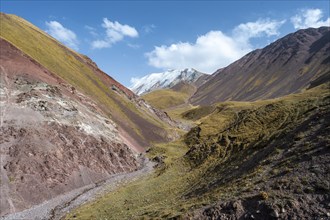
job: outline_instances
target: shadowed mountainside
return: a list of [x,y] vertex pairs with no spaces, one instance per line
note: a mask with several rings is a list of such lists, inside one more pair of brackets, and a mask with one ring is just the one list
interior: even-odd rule
[[293,93],[296,93],[310,86],[315,86],[321,83],[328,81],[330,77],[330,27],[322,27],[317,29],[313,28],[298,31],[288,35],[278,40],[264,48],[253,51],[242,58],[226,67],[219,70],[210,77],[207,82],[200,86],[197,91],[189,101],[194,105],[208,105],[222,101],[251,101],[278,97]]
[[185,156],[193,168],[205,170],[198,181],[190,186],[189,192],[185,196],[189,198],[198,198],[204,195],[210,197],[220,194],[222,198],[217,202],[186,214],[187,219],[241,218],[260,219],[292,218],[305,219],[312,217],[327,218],[329,198],[329,178],[330,144],[328,136],[329,132],[329,111],[330,97],[328,84],[322,86],[321,90],[314,90],[273,100],[258,101],[254,103],[229,103],[217,104],[211,114],[201,119],[201,124],[188,133],[186,137],[186,143],[191,147]]

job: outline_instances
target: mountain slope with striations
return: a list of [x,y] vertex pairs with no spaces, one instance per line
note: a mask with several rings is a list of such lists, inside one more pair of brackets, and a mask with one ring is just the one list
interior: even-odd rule
[[[0,57],[1,89],[1,130],[0,134],[1,178],[0,187],[1,193],[0,204],[1,216],[31,207],[55,196],[71,190],[101,181],[113,174],[136,170],[141,165],[137,155],[152,143],[168,140],[176,136],[175,123],[164,113],[151,107],[128,89],[103,72],[87,57],[69,49],[39,29],[23,19],[14,15],[0,14],[1,24],[0,41],[1,53]],[[168,133],[167,128],[174,128],[172,132]]]
[[330,62],[330,27],[322,27],[317,29],[313,28],[298,31],[288,35],[276,41],[263,49],[258,49],[248,54],[242,58],[226,67],[219,70],[210,77],[207,82],[200,86],[197,91],[190,100],[193,105],[207,105],[222,101],[251,101],[278,97],[298,92],[312,85],[313,86],[329,80],[330,76],[330,70],[329,66]]

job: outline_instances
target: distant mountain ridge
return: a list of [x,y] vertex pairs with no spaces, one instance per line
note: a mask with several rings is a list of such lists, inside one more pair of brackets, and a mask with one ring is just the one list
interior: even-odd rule
[[202,73],[192,68],[187,68],[183,69],[174,69],[159,73],[154,73],[150,74],[138,79],[134,79],[132,84],[130,87],[132,91],[139,95],[156,90],[161,89],[170,88],[176,85],[181,82],[192,83],[196,82],[199,78],[207,74]]
[[195,94],[191,97],[190,102],[194,105],[209,105],[217,102],[230,101],[252,101],[279,97],[300,91],[311,86],[315,86],[330,79],[330,27],[322,27],[318,28],[311,28],[300,30],[294,33],[287,35],[262,49],[254,50],[237,61],[224,68],[218,70],[202,85],[198,89]]

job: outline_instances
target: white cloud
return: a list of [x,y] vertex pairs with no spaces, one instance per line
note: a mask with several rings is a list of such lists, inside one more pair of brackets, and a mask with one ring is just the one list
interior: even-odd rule
[[330,26],[330,17],[324,20],[320,20],[323,18],[323,13],[321,9],[302,9],[304,10],[300,10],[299,14],[295,15],[296,16],[291,17],[291,21],[294,26],[295,29],[300,29],[312,27],[317,28],[323,26]]
[[279,21],[267,19],[260,19],[255,22],[250,22],[238,25],[233,31],[233,37],[237,40],[244,43],[248,43],[248,42],[250,38],[261,37],[265,35],[268,37],[273,36],[277,36],[281,33],[279,33],[279,28],[286,22],[285,20]]
[[203,72],[212,73],[219,68],[223,67],[238,59],[255,48],[250,45],[250,39],[255,37],[279,35],[278,29],[286,21],[277,21],[268,19],[264,20],[259,19],[258,21],[241,24],[234,28],[232,35],[227,35],[219,31],[211,31],[197,38],[195,43],[185,42],[181,42],[167,46],[165,45],[155,47],[154,50],[146,54],[149,65],[159,68],[172,68],[179,69],[191,67]]
[[105,39],[101,40],[96,40],[92,42],[92,48],[97,48],[97,49],[110,47],[115,43],[121,41],[125,36],[134,38],[138,37],[138,33],[136,29],[135,28],[128,25],[123,25],[116,21],[114,22],[111,21],[104,17],[102,27],[106,29],[106,35]]
[[85,26],[85,30],[86,28],[93,37],[98,37],[99,35],[96,30],[96,29],[90,26],[86,25]]
[[51,22],[46,22],[47,29],[46,32],[61,42],[70,47],[73,49],[78,50],[78,45],[79,43],[76,34],[71,30],[66,28],[60,23],[56,21],[49,21]]
[[211,31],[206,34],[197,38],[196,42],[193,44],[186,42],[182,42],[168,46],[163,45],[155,48],[152,52],[146,54],[150,65],[159,68],[169,68],[180,69],[188,67],[192,67],[203,72],[208,72],[210,73],[218,68],[227,64],[249,51],[244,48],[242,48],[231,38],[227,36],[220,31]]
[[141,45],[137,44],[131,44],[129,43],[126,45],[134,49],[138,49],[141,48]]
[[111,43],[109,41],[103,40],[96,40],[92,42],[92,47],[95,48],[99,48],[97,49],[103,48],[107,48],[111,46]]
[[152,31],[157,27],[153,24],[149,25],[147,25],[143,26],[143,31],[147,34],[154,32]]

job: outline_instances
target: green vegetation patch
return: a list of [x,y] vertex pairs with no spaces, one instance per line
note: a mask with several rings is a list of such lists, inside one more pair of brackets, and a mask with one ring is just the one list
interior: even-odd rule
[[181,92],[177,92],[170,89],[161,89],[163,90],[159,90],[153,91],[142,96],[143,100],[144,99],[153,106],[157,108],[162,110],[176,106],[180,105],[185,103],[189,97],[189,95]]
[[181,162],[177,162],[180,160],[187,150],[182,142],[176,142],[165,145],[158,145],[150,149],[149,155],[151,160],[157,156],[164,158],[164,164],[160,166],[166,166],[166,169],[158,168],[164,171],[162,173],[157,172],[148,176],[133,182],[129,183],[110,193],[100,199],[82,206],[66,217],[68,219],[124,219],[155,218],[166,218],[177,215],[183,209],[182,204],[184,204],[182,196],[184,191],[189,185],[187,178],[184,174],[188,172],[187,171]]
[[[322,133],[308,142],[306,140],[318,129],[323,130],[320,124],[315,124],[317,119],[322,123],[319,114],[329,114],[330,97],[329,85],[306,91],[301,94],[297,94],[273,100],[268,100],[249,103],[230,102],[217,104],[209,115],[202,117],[198,126],[189,131],[182,141],[160,145],[151,148],[148,154],[151,160],[159,161],[154,173],[144,178],[123,186],[94,202],[86,204],[70,213],[66,218],[72,220],[74,215],[79,219],[147,219],[178,218],[199,208],[218,201],[230,201],[238,198],[242,199],[253,197],[265,203],[292,201],[291,194],[276,190],[281,188],[283,184],[287,184],[286,189],[293,189],[295,193],[300,193],[324,190],[319,188],[320,183],[314,187],[301,185],[302,181],[310,183],[313,176],[303,174],[301,178],[294,174],[294,169],[300,169],[299,159],[303,155],[313,154],[321,151],[325,146],[317,144],[319,140],[326,141],[326,137]],[[280,176],[277,180],[274,176]]]

